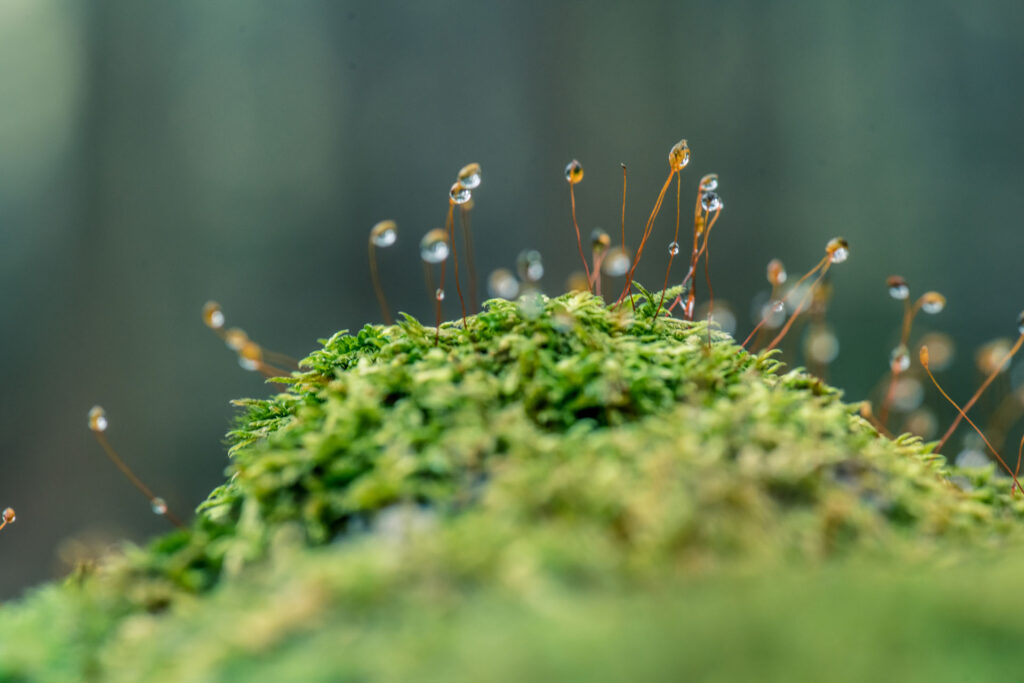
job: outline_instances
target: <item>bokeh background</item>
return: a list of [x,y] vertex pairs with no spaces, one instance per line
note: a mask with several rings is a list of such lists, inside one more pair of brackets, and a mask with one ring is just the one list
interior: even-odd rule
[[[694,155],[685,175],[688,207],[699,176],[717,171],[726,207],[712,241],[715,293],[735,306],[741,334],[750,329],[750,300],[765,287],[765,263],[780,256],[794,273],[816,263],[828,238],[843,234],[853,247],[850,261],[834,269],[835,294],[828,315],[842,346],[829,377],[854,400],[866,397],[884,373],[901,311],[883,286],[889,273],[902,273],[917,293],[938,288],[950,298],[946,311],[919,326],[952,334],[958,361],[942,375],[954,396],[967,396],[978,379],[972,349],[995,336],[1014,336],[1022,299],[1024,5],[1015,1],[884,3],[737,0],[633,3],[534,2],[180,2],[0,0],[0,293],[3,451],[0,504],[16,507],[19,521],[0,534],[0,598],[66,571],[61,559],[122,537],[140,542],[166,526],[106,460],[86,427],[86,411],[96,402],[108,409],[111,440],[144,479],[185,516],[221,480],[228,462],[222,440],[234,412],[228,400],[268,392],[259,376],[245,371],[199,320],[204,301],[219,299],[229,320],[270,348],[301,357],[323,336],[379,319],[366,260],[367,231],[380,218],[397,220],[400,241],[380,254],[382,276],[394,307],[429,320],[431,306],[417,258],[420,235],[443,222],[447,189],[460,166],[476,160],[485,170],[473,213],[480,278],[528,247],[543,251],[546,291],[559,294],[577,264],[563,167],[576,156],[587,170],[577,195],[581,226],[618,232],[622,161],[629,165],[628,232],[637,236],[667,171],[666,152],[679,137],[688,137]],[[662,277],[671,226],[667,209],[638,277],[653,284]],[[943,425],[952,409],[932,402]]]

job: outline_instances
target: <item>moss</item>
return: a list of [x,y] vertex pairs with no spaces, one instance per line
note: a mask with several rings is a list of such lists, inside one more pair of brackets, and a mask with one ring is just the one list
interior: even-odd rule
[[[917,438],[882,439],[832,388],[798,370],[784,374],[770,354],[753,357],[707,325],[654,316],[656,296],[644,293],[636,306],[613,310],[586,293],[522,302],[489,301],[485,312],[435,331],[408,317],[396,326],[366,326],[356,334],[337,333],[303,361],[304,372],[283,380],[285,391],[267,399],[238,401],[243,411],[231,433],[229,479],[200,506],[190,527],[112,556],[99,570],[82,570],[61,586],[46,586],[0,612],[0,674],[13,679],[147,678],[172,680],[301,678],[308,680],[426,677],[480,679],[491,647],[506,637],[516,653],[541,649],[545,637],[564,644],[566,657],[506,671],[545,677],[610,673],[580,653],[614,635],[625,639],[603,655],[628,661],[629,643],[645,642],[654,672],[676,660],[670,640],[652,635],[661,626],[704,639],[698,623],[679,617],[689,609],[724,628],[698,587],[705,581],[724,607],[747,571],[791,582],[794,562],[804,572],[852,571],[848,608],[856,610],[866,591],[861,573],[832,566],[922,567],[935,561],[964,563],[1015,544],[1024,504],[991,469],[956,473]],[[650,613],[637,633],[586,628],[587,618],[619,621]],[[744,629],[781,607],[762,585]],[[940,592],[921,594],[922,613],[944,602]],[[398,646],[405,655],[392,662],[386,654]]]

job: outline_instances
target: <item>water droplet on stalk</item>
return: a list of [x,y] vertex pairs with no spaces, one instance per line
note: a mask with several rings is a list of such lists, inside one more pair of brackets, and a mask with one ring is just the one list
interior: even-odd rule
[[446,233],[442,229],[438,228],[432,230],[425,234],[420,243],[420,251],[422,260],[431,264],[436,264],[444,261],[449,257],[450,249]]
[[91,408],[88,415],[88,420],[89,428],[95,432],[104,432],[108,426],[108,421],[105,415],[105,411],[102,407],[97,405]]
[[890,367],[893,373],[901,373],[907,370],[910,365],[910,358],[909,351],[906,346],[900,345],[893,349],[890,356]]
[[603,261],[602,268],[605,274],[611,277],[620,277],[625,275],[629,270],[631,263],[631,257],[628,251],[622,246],[618,246],[609,250]]
[[214,301],[208,301],[203,308],[203,321],[210,329],[218,330],[222,328],[225,323],[225,317],[219,304]]
[[158,515],[162,515],[166,514],[168,508],[166,503],[161,497],[156,497],[151,500],[151,507],[153,512]]
[[601,253],[610,246],[610,237],[607,232],[600,228],[594,228],[592,231],[590,236],[592,248],[595,252]]
[[671,148],[668,159],[669,159],[670,168],[676,171],[680,171],[686,167],[690,160],[690,149],[686,140],[682,139]]
[[767,281],[775,287],[781,286],[787,279],[787,273],[781,260],[777,259],[772,259],[767,266]]
[[565,176],[567,181],[571,184],[578,184],[583,178],[584,173],[582,165],[578,161],[574,159],[565,167]]
[[514,299],[519,294],[519,283],[515,276],[508,270],[503,268],[498,268],[489,275],[488,282],[488,290],[491,296],[508,300]]
[[718,211],[724,208],[724,204],[720,197],[716,191],[707,191],[702,193],[701,198],[701,205],[705,212],[713,212]]
[[839,237],[831,239],[826,246],[826,251],[832,264],[842,263],[847,260],[849,256],[849,247],[847,241],[842,238]]
[[472,190],[477,188],[481,183],[481,169],[479,163],[472,163],[463,167],[459,172],[457,177],[458,183],[463,188],[467,190]]
[[668,250],[670,255],[674,256],[678,254],[680,249],[678,241],[672,241],[669,245]]
[[929,314],[936,314],[940,312],[944,309],[946,302],[946,298],[938,292],[930,291],[922,295],[921,300],[921,310]]
[[397,239],[397,226],[395,222],[391,220],[386,220],[377,223],[371,230],[370,235],[371,240],[376,247],[383,248],[393,245]]
[[908,298],[910,291],[908,284],[901,276],[894,275],[887,278],[887,285],[889,294],[893,299],[900,300],[904,300]]
[[718,175],[711,173],[713,174],[708,174],[702,177],[699,184],[699,191],[702,193],[717,190],[719,184]]
[[438,301],[443,301],[445,297],[445,293],[443,289],[439,288],[438,287],[435,291],[435,299]]
[[452,185],[450,192],[450,198],[453,203],[459,205],[464,204],[470,200],[472,195],[471,190],[464,188],[458,181]]

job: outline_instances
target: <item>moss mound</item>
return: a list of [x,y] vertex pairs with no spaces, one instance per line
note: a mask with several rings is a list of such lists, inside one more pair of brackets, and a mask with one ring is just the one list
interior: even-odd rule
[[[0,613],[0,675],[12,680],[212,680],[467,679],[534,676],[613,679],[687,670],[739,674],[733,631],[755,639],[773,615],[785,622],[794,594],[822,596],[835,571],[850,590],[826,593],[854,611],[862,609],[867,593],[901,592],[862,566],[924,569],[930,562],[969,563],[1015,544],[1024,503],[991,468],[955,473],[918,438],[882,439],[834,390],[800,371],[781,374],[771,355],[750,356],[717,330],[653,314],[657,297],[644,293],[635,306],[613,310],[586,293],[488,304],[485,312],[436,331],[408,318],[394,327],[366,326],[356,335],[338,333],[302,362],[307,371],[284,381],[287,391],[265,400],[247,400],[231,440],[230,478],[201,505],[190,528],[112,555],[102,567],[83,568],[63,584],[43,587]],[[922,614],[957,614],[959,583],[947,582],[916,596]],[[774,651],[751,671],[794,673],[793,663]],[[978,661],[987,661],[992,640],[979,635]],[[636,648],[648,654],[644,667],[632,660]],[[710,648],[713,633],[728,641]]]

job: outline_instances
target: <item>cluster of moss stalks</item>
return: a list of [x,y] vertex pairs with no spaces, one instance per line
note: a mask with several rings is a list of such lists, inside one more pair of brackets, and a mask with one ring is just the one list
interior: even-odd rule
[[521,302],[491,301],[480,314],[435,330],[407,316],[399,323],[334,334],[272,398],[238,401],[245,409],[231,433],[229,479],[200,505],[191,524],[141,547],[130,546],[0,609],[0,679],[11,680],[521,680],[526,677],[646,680],[689,673],[705,680],[823,680],[855,680],[871,674],[933,681],[1001,666],[1020,637],[1012,565],[1024,503],[991,468],[957,472],[916,437],[883,438],[828,386],[798,369],[784,374],[772,354],[750,355],[716,329],[655,314],[647,292],[617,310],[585,292]]

